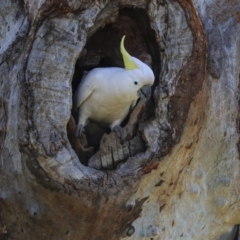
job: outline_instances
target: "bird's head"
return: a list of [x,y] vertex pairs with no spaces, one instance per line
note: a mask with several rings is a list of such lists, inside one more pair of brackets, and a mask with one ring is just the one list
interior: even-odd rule
[[151,86],[153,85],[154,81],[154,75],[152,69],[147,65],[140,60],[134,57],[130,56],[130,55],[126,50],[124,46],[124,42],[125,36],[123,36],[121,41],[120,48],[123,58],[125,69],[128,73],[130,81],[133,86],[131,87],[136,90],[138,97],[141,97],[149,99],[151,94]]

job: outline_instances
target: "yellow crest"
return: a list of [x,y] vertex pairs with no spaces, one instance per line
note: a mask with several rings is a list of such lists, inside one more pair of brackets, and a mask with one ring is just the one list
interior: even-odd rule
[[132,60],[130,54],[126,51],[124,47],[124,44],[125,34],[122,38],[120,46],[120,50],[122,54],[125,68],[127,70],[132,70],[138,68],[138,67]]

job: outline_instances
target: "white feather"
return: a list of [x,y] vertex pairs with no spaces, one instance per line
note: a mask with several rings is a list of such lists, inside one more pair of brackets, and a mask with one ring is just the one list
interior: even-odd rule
[[85,126],[88,119],[92,119],[96,121],[108,123],[111,128],[120,124],[128,114],[130,107],[135,104],[138,98],[137,91],[146,85],[152,85],[154,81],[154,75],[151,69],[145,64],[132,56],[132,60],[138,65],[138,68],[133,70],[126,70],[122,68],[113,67],[105,68],[96,68],[91,71],[83,78],[74,95],[73,105],[75,109],[79,109],[78,126],[80,125]]

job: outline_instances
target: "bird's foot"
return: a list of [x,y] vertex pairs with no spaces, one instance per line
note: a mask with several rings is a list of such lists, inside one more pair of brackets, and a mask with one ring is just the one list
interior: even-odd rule
[[113,127],[112,130],[112,131],[116,132],[116,133],[120,139],[122,143],[124,139],[124,133],[123,128],[119,125],[117,125]]
[[78,124],[76,128],[76,137],[80,137],[84,129],[84,128],[82,124]]

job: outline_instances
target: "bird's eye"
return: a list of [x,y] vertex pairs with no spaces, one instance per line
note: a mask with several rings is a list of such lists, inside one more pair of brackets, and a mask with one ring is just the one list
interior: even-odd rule
[[137,85],[138,83],[139,82],[135,81],[134,84]]

